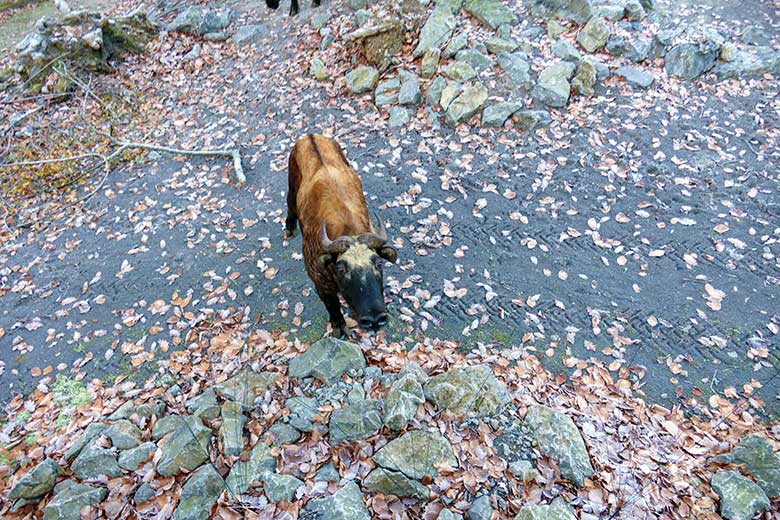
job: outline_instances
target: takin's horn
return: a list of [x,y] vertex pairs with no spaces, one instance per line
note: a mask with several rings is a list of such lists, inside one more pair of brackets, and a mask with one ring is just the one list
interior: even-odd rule
[[372,232],[366,233],[359,236],[358,240],[372,249],[379,249],[387,243],[388,238],[385,226],[383,220],[380,219],[375,212],[374,215],[377,226],[372,225]]
[[323,219],[321,227],[321,245],[325,252],[333,254],[339,254],[344,252],[350,246],[354,244],[354,238],[345,236],[341,237],[331,241],[327,234],[326,223]]

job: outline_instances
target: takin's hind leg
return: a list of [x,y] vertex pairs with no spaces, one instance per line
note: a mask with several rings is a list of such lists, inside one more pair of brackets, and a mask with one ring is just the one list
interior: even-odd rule
[[290,157],[288,168],[288,182],[287,205],[287,216],[285,222],[285,234],[287,238],[293,238],[296,234],[298,222],[297,207],[297,194],[300,181],[300,171],[293,151]]
[[320,7],[321,1],[322,0],[313,0],[312,4],[314,8],[315,7]]
[[346,323],[341,310],[341,304],[338,295],[323,295],[318,290],[318,295],[324,304],[329,315],[329,320],[331,325],[333,336],[339,338],[344,338],[347,334]]
[[298,4],[297,0],[291,0],[291,5],[290,9],[289,16],[294,16],[298,14],[299,10]]

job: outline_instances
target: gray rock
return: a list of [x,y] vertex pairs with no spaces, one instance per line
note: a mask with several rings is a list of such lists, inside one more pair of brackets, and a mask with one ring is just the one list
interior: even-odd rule
[[514,113],[518,126],[522,129],[530,132],[538,128],[549,126],[551,122],[551,116],[549,112],[542,110],[520,110]]
[[122,419],[126,419],[130,418],[133,413],[135,413],[135,405],[133,401],[127,401],[118,407],[108,418],[109,421],[114,421]]
[[546,32],[549,38],[553,40],[559,39],[561,35],[567,31],[567,28],[555,19],[549,19],[546,24]]
[[480,83],[465,88],[449,105],[446,111],[445,118],[445,122],[451,126],[455,126],[461,122],[466,121],[479,112],[482,108],[487,100],[488,95],[486,87]]
[[585,444],[577,427],[571,419],[566,415],[541,405],[534,405],[529,408],[523,424],[528,427],[531,436],[540,453],[556,461],[563,477],[580,487],[584,486],[584,479],[593,475],[593,470]]
[[425,397],[439,407],[458,413],[475,413],[481,416],[491,415],[496,412],[509,401],[506,389],[495,377],[491,369],[485,365],[454,368],[443,374],[431,378],[425,388]]
[[427,50],[424,54],[421,63],[421,77],[426,78],[430,78],[434,76],[438,67],[441,52],[439,48],[436,48]]
[[503,70],[514,85],[518,87],[525,87],[531,84],[530,65],[526,59],[524,54],[519,53],[505,54],[498,55],[498,65]]
[[130,471],[136,471],[141,465],[143,463],[150,459],[156,450],[156,445],[152,442],[146,442],[133,449],[126,450],[121,452],[118,459],[118,465],[123,469]]
[[140,417],[151,419],[152,417],[159,418],[163,417],[165,414],[166,407],[164,402],[160,400],[154,400],[138,405],[136,408],[135,413]]
[[612,35],[609,39],[605,48],[608,53],[613,56],[621,56],[628,51],[628,42],[623,36],[619,35]]
[[65,453],[64,457],[67,462],[73,459],[80,453],[82,449],[105,431],[107,427],[105,424],[99,423],[90,423],[77,439]]
[[409,111],[402,107],[395,106],[390,108],[389,113],[389,117],[388,124],[390,128],[395,128],[407,125],[410,120]]
[[325,64],[322,59],[318,57],[314,57],[310,63],[310,67],[309,71],[310,75],[319,81],[326,81],[330,77]]
[[357,10],[365,8],[369,6],[370,2],[369,0],[349,0],[349,4],[350,6],[353,10]]
[[712,480],[712,488],[720,498],[720,515],[727,520],[750,520],[760,513],[769,510],[770,502],[763,490],[755,483],[735,471],[718,471]]
[[594,17],[580,30],[577,36],[577,40],[582,48],[591,53],[595,52],[604,47],[607,43],[611,34],[611,30],[609,26],[602,18]]
[[110,425],[102,434],[110,438],[114,447],[123,450],[133,448],[139,445],[141,441],[142,432],[134,424],[127,420],[120,420]]
[[605,79],[610,76],[610,71],[609,66],[597,59],[589,56],[588,60],[592,63],[596,70],[597,78],[599,80]]
[[622,19],[625,15],[625,8],[623,5],[615,4],[606,4],[606,5],[593,6],[593,16],[598,17],[605,18],[612,21],[617,21]]
[[394,103],[398,101],[398,95],[401,85],[400,79],[396,78],[390,79],[379,82],[375,90],[374,99],[375,104],[379,107]]
[[509,472],[517,479],[524,482],[531,482],[536,480],[539,476],[539,474],[530,461],[521,459],[510,463],[508,467]]
[[442,69],[443,74],[454,81],[467,81],[476,77],[477,73],[471,65],[463,61],[456,61]]
[[768,497],[773,498],[780,497],[780,457],[773,451],[773,447],[765,438],[755,435],[751,435],[742,440],[731,452],[714,458],[715,461],[722,463],[743,465],[746,471],[755,479],[757,484],[762,488]]
[[409,497],[424,500],[429,498],[430,490],[424,485],[418,481],[410,479],[400,472],[387,470],[383,468],[377,468],[367,475],[363,483],[364,488],[371,492],[380,493],[387,495],[394,495],[400,498],[407,498]]
[[208,388],[196,396],[187,400],[185,404],[186,408],[189,413],[205,419],[215,419],[221,414],[221,408],[216,396],[215,388]]
[[665,55],[665,69],[668,75],[681,77],[685,79],[693,79],[701,75],[711,69],[715,63],[719,53],[716,51],[703,51],[701,45],[697,43],[682,43],[671,48]]
[[133,498],[135,504],[138,505],[146,502],[150,500],[156,496],[156,490],[152,486],[145,482],[143,482],[136,491]]
[[334,494],[326,498],[311,500],[304,506],[300,519],[321,520],[370,520],[371,516],[366,506],[361,492],[358,486],[353,482],[349,482]]
[[430,49],[435,48],[439,48],[447,42],[457,24],[455,16],[446,8],[443,7],[434,9],[421,29],[417,46],[414,50],[413,55],[416,58],[422,56]]
[[386,20],[373,25],[360,28],[345,37],[349,40],[359,42],[363,53],[368,63],[383,71],[387,69],[391,63],[391,58],[401,51],[405,35],[404,25],[398,20]]
[[202,36],[208,33],[213,33],[220,32],[227,28],[230,24],[232,12],[228,9],[219,11],[211,9],[192,6],[182,11],[166,29],[171,32],[181,32],[197,36]]
[[644,61],[649,57],[652,47],[652,41],[644,39],[633,39],[628,45],[627,49],[624,50],[624,54],[627,58],[636,63]]
[[531,6],[531,11],[534,16],[546,18],[556,18],[573,21],[579,24],[583,24],[591,18],[593,10],[590,0],[525,0]]
[[230,401],[226,401],[222,406],[221,411],[222,423],[219,432],[223,453],[229,456],[239,456],[243,450],[244,441],[243,438],[243,428],[247,420],[243,413],[243,409],[242,404]]
[[532,92],[533,97],[538,101],[548,106],[555,107],[564,107],[568,100],[570,93],[570,87],[569,80],[572,76],[575,69],[575,65],[569,62],[561,61],[548,66],[540,73],[537,84],[534,88]]
[[481,125],[485,127],[494,127],[498,128],[502,127],[508,118],[523,107],[522,102],[503,102],[489,105],[483,110],[482,116]]
[[[290,361],[288,376],[292,378],[302,378],[312,376],[329,385],[339,380],[344,372],[351,369],[361,369],[365,367],[366,363],[360,347],[354,344],[330,337],[319,340],[311,345],[306,352]],[[373,72],[367,71],[363,74],[371,76],[366,79],[372,80],[367,90],[373,89],[379,72],[372,68]]]
[[269,432],[272,436],[275,445],[280,446],[284,444],[291,444],[297,442],[301,437],[301,432],[292,425],[278,422],[269,428]]
[[57,479],[62,473],[62,468],[55,461],[47,458],[36,466],[22,477],[18,483],[12,488],[8,496],[11,499],[36,499],[43,496],[53,489]]
[[554,55],[566,61],[570,61],[575,63],[579,62],[582,56],[579,50],[570,42],[566,40],[560,39],[553,43],[551,49]]
[[419,82],[415,76],[411,79],[407,80],[402,83],[398,96],[398,100],[399,104],[409,106],[415,106],[419,104],[422,98]]
[[463,49],[456,54],[456,60],[459,62],[464,62],[468,64],[476,70],[481,70],[491,68],[497,63],[491,58],[485,54],[475,49]]
[[377,83],[379,76],[379,71],[372,67],[362,66],[347,73],[346,78],[347,86],[350,92],[354,94],[359,94],[373,90]]
[[495,29],[504,24],[516,25],[519,20],[512,10],[499,0],[466,0],[464,4],[464,8],[467,12],[492,29]]
[[320,45],[320,50],[324,50],[330,47],[335,40],[334,35],[329,30],[325,32],[327,28],[323,28],[321,31],[321,35],[322,39]]
[[442,509],[438,516],[436,520],[462,520],[463,516],[459,514],[452,513],[449,509]]
[[264,480],[264,484],[263,489],[268,500],[275,504],[283,500],[290,502],[295,498],[295,493],[304,483],[300,480],[290,475],[283,474],[271,473]]
[[183,416],[177,415],[172,415],[170,416],[166,416],[158,420],[155,424],[152,430],[152,440],[156,441],[168,434],[174,431],[182,424],[184,420]]
[[207,33],[203,35],[203,39],[206,41],[216,42],[220,42],[225,41],[230,38],[230,33],[225,31],[220,32],[213,32]]
[[739,51],[736,57],[733,61],[716,65],[714,71],[719,78],[727,78],[756,76],[766,74],[780,74],[780,52],[768,47],[758,47],[749,51]]
[[337,469],[332,462],[328,462],[328,463],[324,465],[317,471],[315,476],[315,480],[319,481],[332,482],[340,482],[340,476]]
[[[442,109],[446,110],[463,90],[463,88],[461,84],[457,82],[449,82],[443,89],[441,93],[439,103]],[[389,384],[393,384],[390,381]]]
[[630,85],[642,88],[649,88],[655,81],[654,76],[639,69],[631,67],[623,66],[615,70],[615,75],[623,77]]
[[451,39],[447,46],[445,48],[443,52],[443,56],[446,60],[453,57],[468,44],[468,36],[466,32],[461,32]]
[[181,422],[166,441],[160,445],[161,455],[157,461],[157,472],[165,478],[176,474],[183,470],[191,471],[197,468],[208,459],[208,448],[212,435],[211,430],[205,426],[198,417],[186,416]]
[[572,508],[559,497],[554,500],[550,505],[533,505],[523,506],[514,520],[577,520]]
[[647,14],[643,6],[639,0],[626,0],[625,5],[625,10],[627,18],[631,21],[641,21],[646,18]]
[[253,482],[264,480],[266,476],[274,472],[276,468],[276,459],[270,452],[271,447],[263,443],[258,443],[252,448],[247,461],[238,460],[233,466],[225,481],[228,488],[233,495],[239,495],[245,493]]
[[764,28],[757,26],[747,26],[740,35],[740,39],[744,44],[759,46],[772,46],[772,36]]
[[519,47],[519,43],[515,39],[494,37],[485,42],[485,46],[490,53],[497,55],[504,53],[511,53]]
[[435,106],[439,105],[443,91],[446,86],[447,82],[441,77],[436,77],[428,88],[426,95],[425,102],[427,105],[435,107]]
[[446,464],[452,467],[458,467],[458,461],[454,454],[451,444],[445,437],[436,432],[427,432],[419,430],[412,430],[393,440],[376,452],[373,459],[376,464],[387,469],[398,471],[413,479],[419,479],[425,476],[437,476],[438,472],[435,466],[439,464]]
[[345,406],[332,412],[329,423],[330,437],[331,444],[336,444],[345,440],[350,442],[365,439],[376,434],[382,426],[382,419],[380,411],[380,404],[376,401],[367,400]]
[[366,26],[371,18],[371,12],[365,9],[361,9],[355,12],[355,23],[358,28]]
[[390,388],[385,401],[385,411],[384,422],[386,426],[392,430],[399,430],[405,427],[414,416],[418,407],[425,402],[423,389],[417,378],[412,374],[405,374],[397,379]]
[[474,500],[467,513],[469,520],[490,520],[493,513],[491,501],[489,496],[484,495]]
[[285,402],[285,406],[289,409],[290,413],[306,419],[312,420],[319,415],[318,404],[316,399],[310,397],[296,396],[288,398]]
[[310,22],[312,26],[319,30],[320,29],[327,25],[327,24],[330,19],[330,13],[327,11],[323,11],[316,14],[311,18]]
[[589,97],[595,95],[595,87],[597,79],[597,73],[594,65],[589,60],[582,60],[579,64],[575,75],[571,82],[571,89],[572,93]]
[[92,444],[82,450],[71,465],[71,469],[74,475],[81,480],[88,480],[95,479],[103,475],[109,478],[113,478],[122,475],[122,471],[117,462],[116,458],[111,450],[99,447],[97,444]]
[[736,45],[730,42],[727,42],[722,45],[720,49],[719,57],[721,61],[728,62],[732,62],[737,58],[738,54],[738,49]]
[[435,0],[435,4],[436,8],[441,8],[445,9],[454,14],[458,14],[463,4],[463,0]]
[[246,408],[253,408],[255,399],[258,391],[265,391],[270,389],[273,385],[274,373],[257,373],[250,369],[243,369],[227,380],[215,386],[215,390],[229,400],[242,404]]
[[211,464],[207,464],[190,475],[181,490],[179,503],[173,515],[173,520],[206,520],[211,517],[211,509],[225,488],[225,482]]
[[70,481],[67,481],[59,486],[56,494],[48,503],[45,508],[44,516],[44,520],[71,520],[81,518],[80,512],[83,507],[96,505],[103,501],[107,495],[107,490],[103,487],[98,488]]

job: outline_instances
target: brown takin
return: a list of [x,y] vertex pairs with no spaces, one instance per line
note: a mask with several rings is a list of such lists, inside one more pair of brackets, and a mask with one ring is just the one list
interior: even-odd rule
[[306,270],[327,310],[334,335],[341,337],[346,336],[346,324],[341,310],[340,293],[350,307],[350,314],[364,330],[377,330],[388,324],[384,295],[383,266],[385,261],[396,263],[397,250],[389,245],[384,223],[377,218],[375,227],[372,223],[360,179],[350,166],[340,146],[333,140],[320,135],[309,134],[300,139],[294,146],[289,159],[289,187],[287,200],[288,210],[286,230],[288,236],[294,236],[298,222],[302,233],[302,249]]

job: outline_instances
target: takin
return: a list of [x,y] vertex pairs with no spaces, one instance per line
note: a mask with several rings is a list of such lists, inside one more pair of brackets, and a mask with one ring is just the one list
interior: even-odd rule
[[376,331],[384,327],[388,320],[384,297],[383,264],[387,261],[393,263],[397,262],[397,250],[389,245],[384,223],[377,217],[375,226],[371,221],[360,178],[350,166],[340,146],[332,139],[319,135],[309,134],[300,139],[293,148],[289,160],[289,186],[287,198],[288,213],[285,226],[288,238],[293,236],[299,223],[302,235],[302,249],[306,270],[327,310],[333,334],[339,337],[346,336],[346,323],[341,310],[340,293],[349,306],[350,314],[364,330]]
[[[291,0],[291,4],[289,14],[289,16],[294,16],[298,14],[299,10],[298,1],[296,0]],[[266,0],[266,5],[270,8],[276,10],[279,6],[281,0]],[[313,0],[312,4],[314,8],[320,6],[320,0]]]

